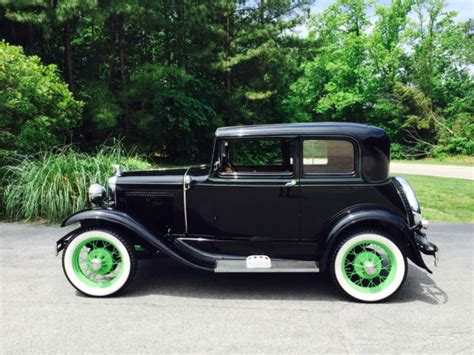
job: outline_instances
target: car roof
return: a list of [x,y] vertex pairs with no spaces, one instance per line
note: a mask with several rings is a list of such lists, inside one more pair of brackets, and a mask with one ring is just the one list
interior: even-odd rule
[[308,122],[304,123],[294,123],[272,124],[260,125],[238,126],[224,127],[216,129],[216,137],[232,138],[237,137],[252,137],[273,136],[296,135],[344,135],[364,139],[371,136],[378,136],[385,133],[382,129],[372,126],[362,124],[341,122]]
[[248,126],[225,127],[217,129],[216,134],[217,139],[256,137],[300,136],[322,136],[349,137],[357,141],[360,148],[360,154],[361,162],[360,167],[361,177],[368,182],[385,182],[389,177],[390,147],[390,139],[383,129],[367,125],[354,123],[336,122],[309,122],[307,123],[297,123],[275,124]]

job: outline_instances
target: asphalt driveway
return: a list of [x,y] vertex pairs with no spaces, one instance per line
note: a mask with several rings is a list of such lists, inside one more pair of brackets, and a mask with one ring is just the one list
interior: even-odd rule
[[194,271],[167,259],[142,262],[135,281],[122,297],[95,299],[82,296],[69,285],[62,272],[60,257],[54,257],[54,243],[65,231],[58,228],[24,224],[0,224],[0,353],[131,352],[214,352],[219,353],[332,352],[397,353],[402,352],[445,353],[472,353],[474,348],[473,321],[473,262],[474,224],[433,223],[430,232],[431,239],[441,248],[440,263],[433,276],[411,265],[405,285],[397,295],[389,301],[381,304],[363,304],[351,302],[336,292],[332,284],[321,275],[301,274],[216,274]]
[[393,174],[398,173],[409,174],[422,175],[454,178],[463,179],[474,180],[474,167],[470,166],[439,165],[435,164],[423,164],[405,163],[391,162],[390,167],[390,172]]

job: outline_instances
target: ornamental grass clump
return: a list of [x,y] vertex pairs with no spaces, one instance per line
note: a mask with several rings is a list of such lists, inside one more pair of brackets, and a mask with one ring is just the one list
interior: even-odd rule
[[6,172],[6,186],[4,192],[3,200],[6,217],[15,220],[45,220],[51,223],[57,223],[72,213],[84,208],[88,205],[87,191],[90,184],[96,182],[106,186],[108,178],[114,173],[113,164],[119,164],[130,170],[137,170],[150,168],[150,164],[138,156],[126,152],[120,144],[113,147],[103,147],[95,154],[91,155],[79,152],[70,146],[64,147],[54,151],[41,153],[35,156],[25,156],[20,159],[17,158],[17,162],[4,168]]

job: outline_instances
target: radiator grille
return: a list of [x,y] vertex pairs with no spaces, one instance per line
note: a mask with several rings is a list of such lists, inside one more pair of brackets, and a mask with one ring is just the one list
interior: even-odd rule
[[124,191],[125,208],[126,212],[144,221],[147,226],[154,229],[156,228],[164,231],[174,226],[175,222],[174,193],[163,191],[153,191],[134,190],[130,191]]

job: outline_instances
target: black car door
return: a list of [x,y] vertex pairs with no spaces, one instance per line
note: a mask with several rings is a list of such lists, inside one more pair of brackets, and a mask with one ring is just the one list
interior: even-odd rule
[[214,214],[216,237],[220,239],[226,239],[270,242],[274,241],[295,240],[299,239],[299,183],[297,175],[297,161],[294,156],[296,142],[293,137],[279,137],[279,138],[224,140],[217,145],[220,150],[220,166],[210,179],[213,186],[214,206]]

